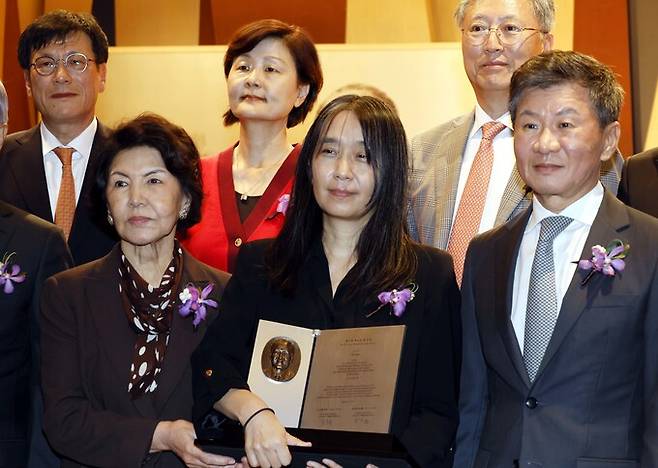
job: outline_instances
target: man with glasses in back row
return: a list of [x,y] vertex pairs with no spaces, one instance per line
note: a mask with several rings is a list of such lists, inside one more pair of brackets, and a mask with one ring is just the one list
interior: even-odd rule
[[[95,106],[98,95],[105,87],[108,44],[106,36],[94,18],[90,15],[57,10],[39,17],[24,30],[19,39],[18,58],[23,71],[27,89],[41,115],[41,123],[28,130],[9,135],[0,154],[0,199],[59,226],[64,233],[75,264],[82,264],[105,255],[117,241],[108,226],[103,226],[91,209],[91,195],[95,180],[95,176],[108,130],[95,118]],[[27,467],[59,467],[59,461],[49,448],[41,429],[43,406],[41,395],[37,389],[31,397],[33,410],[30,453]],[[35,320],[32,339],[34,352],[38,353],[39,329]],[[39,356],[33,356],[34,365],[38,368]],[[37,375],[36,387],[40,389]]]
[[[422,243],[448,250],[453,257],[457,276],[460,283],[466,249],[473,236],[504,223],[525,209],[529,204],[531,197],[515,166],[512,121],[507,107],[511,74],[528,59],[552,48],[553,44],[552,28],[555,15],[553,0],[460,0],[454,16],[462,32],[462,52],[465,71],[474,90],[477,101],[474,110],[417,136],[411,141],[410,202],[409,225],[413,237]],[[616,195],[623,160],[618,154],[601,168],[602,184]]]
[[39,17],[24,30],[19,39],[18,58],[23,71],[28,94],[32,96],[42,119],[41,123],[28,130],[9,135],[0,155],[0,199],[58,225],[64,232],[76,264],[82,264],[105,255],[115,243],[114,231],[102,222],[104,213],[97,217],[91,211],[90,200],[101,151],[108,131],[95,117],[95,107],[98,94],[104,90],[108,55],[108,40],[92,15],[56,10]]

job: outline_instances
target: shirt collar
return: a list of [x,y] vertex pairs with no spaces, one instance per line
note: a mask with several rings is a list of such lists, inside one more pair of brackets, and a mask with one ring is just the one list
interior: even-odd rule
[[69,143],[65,145],[61,143],[58,139],[46,126],[42,121],[40,127],[42,150],[42,155],[44,157],[54,149],[61,146],[73,148],[75,151],[73,157],[75,159],[81,156],[77,156],[76,153],[85,158],[89,158],[91,151],[98,124],[96,117],[94,117],[89,125],[76,137]]
[[603,199],[604,194],[604,190],[600,180],[592,190],[579,199],[568,206],[559,213],[554,213],[544,207],[537,198],[533,196],[532,201],[532,212],[525,231],[527,233],[536,227],[544,218],[558,215],[570,217],[575,221],[590,227],[593,223]]
[[[479,132],[481,136],[481,127],[486,123],[493,121],[499,122],[504,124],[511,132],[513,128],[512,126],[511,115],[508,111],[497,119],[492,118],[484,111],[480,105],[476,103],[475,108],[475,119],[474,124],[469,134],[469,139],[473,138]],[[506,132],[507,130],[502,131]]]

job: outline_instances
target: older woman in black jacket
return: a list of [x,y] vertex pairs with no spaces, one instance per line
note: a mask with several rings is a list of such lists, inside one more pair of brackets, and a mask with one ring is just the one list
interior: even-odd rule
[[42,302],[43,383],[45,403],[45,432],[54,449],[63,459],[62,466],[135,467],[143,466],[176,467],[185,466],[204,467],[232,464],[231,458],[204,453],[194,446],[195,433],[191,422],[192,398],[190,356],[217,313],[216,306],[229,275],[198,262],[180,247],[175,236],[199,220],[202,194],[199,170],[199,155],[192,141],[184,130],[155,115],[144,115],[119,127],[110,138],[97,180],[100,197],[105,203],[107,219],[115,228],[121,240],[107,256],[50,278],[45,286]]

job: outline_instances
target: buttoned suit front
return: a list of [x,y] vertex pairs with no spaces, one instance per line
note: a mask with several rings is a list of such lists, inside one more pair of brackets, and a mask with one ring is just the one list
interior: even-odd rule
[[[30,129],[9,135],[0,153],[0,199],[50,222],[54,222],[50,204],[43,160],[40,126],[38,125]],[[109,130],[99,122],[92,146],[68,242],[75,264],[79,265],[102,257],[110,251],[117,239],[113,229],[104,222],[105,213],[94,213],[91,199],[97,171],[100,163],[101,153]]]
[[[421,243],[443,249],[447,248],[454,215],[463,154],[475,119],[475,112],[472,111],[418,135],[411,140],[410,153],[409,206],[408,223],[412,237]],[[529,206],[532,194],[526,187],[515,165],[509,179],[505,181],[491,180],[492,184],[506,183],[502,200],[497,212],[494,227],[503,224],[517,215]],[[616,195],[623,159],[617,151],[611,160],[601,167],[601,181],[608,190]]]
[[462,312],[464,344],[460,402],[460,422],[456,445],[455,466],[461,468],[555,468],[656,468],[658,462],[658,220],[625,206],[606,191],[580,258],[590,258],[592,246],[619,239],[631,245],[625,269],[612,277],[595,272],[584,285],[588,272],[577,269],[565,294],[553,333],[534,382],[530,382],[510,317],[516,260],[530,211],[508,223],[478,236],[472,241],[467,254],[462,294]]

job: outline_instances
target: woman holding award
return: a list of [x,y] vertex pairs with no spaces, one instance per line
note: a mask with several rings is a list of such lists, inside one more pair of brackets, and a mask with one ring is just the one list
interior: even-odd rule
[[319,59],[313,42],[301,28],[271,18],[251,23],[238,30],[228,45],[224,61],[224,71],[227,85],[229,109],[224,115],[225,126],[240,123],[239,142],[215,156],[202,159],[202,176],[205,195],[200,223],[190,229],[182,244],[199,260],[225,271],[232,272],[239,249],[247,241],[275,237],[282,227],[291,190],[296,162],[299,154],[299,145],[294,147],[289,140],[286,130],[302,122],[314,104],[323,82]]
[[405,209],[407,170],[407,149],[404,130],[396,114],[379,99],[349,95],[337,98],[323,109],[309,131],[298,162],[294,189],[283,229],[275,240],[250,243],[241,250],[234,274],[222,298],[220,318],[214,322],[193,357],[195,401],[195,417],[200,419],[212,408],[241,423],[245,430],[245,449],[250,466],[277,467],[288,464],[292,459],[287,446],[301,442],[288,434],[268,405],[257,395],[249,391],[246,381],[259,319],[314,329],[328,329],[399,325],[407,325],[390,427],[419,465],[426,467],[451,466],[450,451],[458,420],[458,391],[461,351],[460,300],[450,257],[444,252],[414,243],[407,234]]

